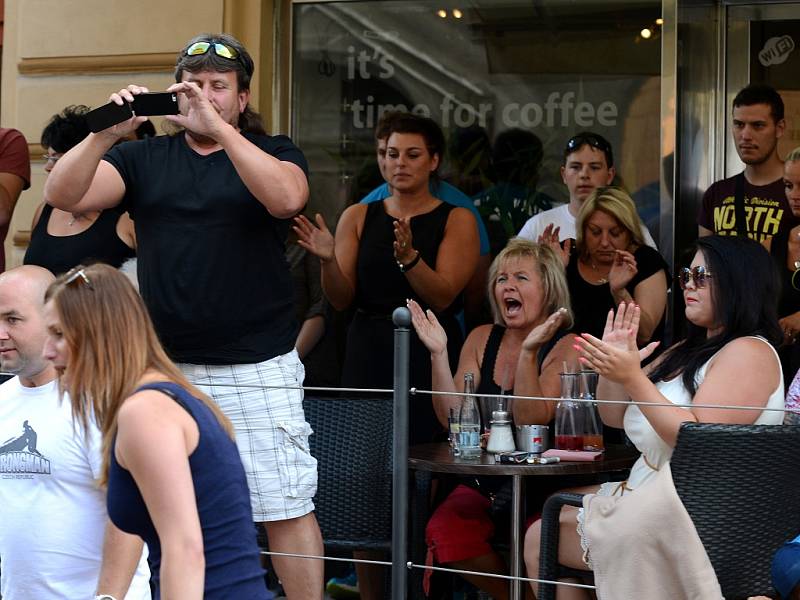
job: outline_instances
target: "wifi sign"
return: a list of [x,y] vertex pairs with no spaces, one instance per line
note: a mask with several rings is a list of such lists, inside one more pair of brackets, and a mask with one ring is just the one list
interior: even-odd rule
[[763,48],[758,54],[760,63],[765,67],[781,64],[787,60],[788,56],[795,48],[795,44],[791,36],[785,35],[780,37],[773,37],[768,40]]

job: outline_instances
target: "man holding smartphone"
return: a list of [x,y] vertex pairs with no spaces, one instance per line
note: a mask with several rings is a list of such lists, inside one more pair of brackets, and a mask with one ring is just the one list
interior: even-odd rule
[[[139,115],[90,136],[61,158],[46,181],[45,200],[54,206],[74,212],[105,209],[121,203],[134,219],[138,242],[138,270],[141,292],[164,345],[192,381],[213,397],[233,423],[240,452],[247,473],[254,519],[264,523],[272,551],[321,556],[322,541],[311,503],[316,490],[316,462],[308,452],[309,428],[302,410],[303,367],[293,347],[298,328],[293,313],[291,280],[283,249],[290,219],[303,208],[308,198],[307,165],[302,152],[285,136],[266,136],[259,116],[249,106],[249,84],[255,65],[244,47],[230,35],[220,34],[194,37],[178,56],[175,73],[176,83],[166,91],[177,94],[181,113],[165,117],[185,130],[178,135],[153,138],[112,147],[147,119]],[[289,600],[322,599],[323,562],[276,557],[272,559]],[[131,84],[109,98],[120,106],[149,90]]]

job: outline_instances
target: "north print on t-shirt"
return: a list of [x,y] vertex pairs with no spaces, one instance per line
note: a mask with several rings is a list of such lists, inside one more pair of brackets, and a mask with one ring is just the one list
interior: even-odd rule
[[[790,229],[797,224],[786,197],[784,183],[782,178],[765,185],[753,185],[744,177],[744,204],[747,236],[759,242]],[[741,174],[714,183],[704,194],[702,205],[698,213],[698,225],[719,235],[738,235],[737,219],[735,201],[737,182],[741,179]]]
[[[750,197],[745,197],[745,209],[748,237],[760,242],[777,234],[784,214],[784,210],[777,201],[768,198]],[[723,199],[721,206],[714,206],[714,231],[720,235],[737,235],[735,203],[733,195]]]
[[7,439],[0,446],[0,476],[4,479],[32,479],[34,475],[51,475],[50,461],[37,448],[38,436],[33,426],[26,419],[22,424],[22,432]]

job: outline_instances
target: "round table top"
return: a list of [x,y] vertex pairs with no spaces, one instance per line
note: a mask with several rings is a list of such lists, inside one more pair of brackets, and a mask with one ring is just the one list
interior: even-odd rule
[[631,467],[640,454],[635,449],[622,445],[611,445],[606,448],[602,457],[596,461],[567,462],[563,461],[555,464],[515,464],[495,462],[494,455],[484,451],[478,460],[469,460],[453,456],[447,442],[415,445],[409,448],[409,467],[414,470],[441,473],[494,476],[506,475],[545,476],[603,473],[626,470]]

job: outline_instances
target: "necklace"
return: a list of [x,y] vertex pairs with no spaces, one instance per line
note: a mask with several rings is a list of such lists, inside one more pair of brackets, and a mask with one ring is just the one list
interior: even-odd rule
[[82,220],[93,220],[96,216],[92,213],[78,212],[80,213],[71,213],[71,217],[68,222],[68,226],[72,226],[76,223]]
[[595,273],[597,277],[596,282],[598,284],[604,284],[608,283],[608,281],[607,277],[605,277],[597,276],[598,270],[599,272],[597,265],[592,261],[590,265],[592,269]]

